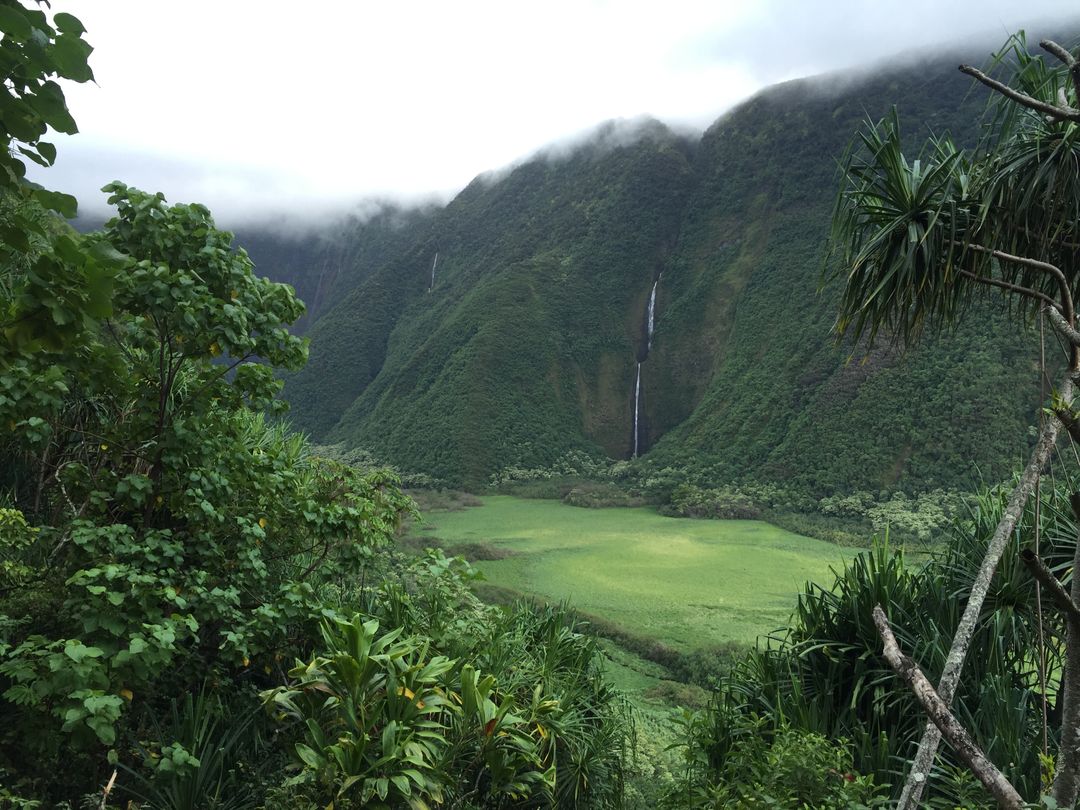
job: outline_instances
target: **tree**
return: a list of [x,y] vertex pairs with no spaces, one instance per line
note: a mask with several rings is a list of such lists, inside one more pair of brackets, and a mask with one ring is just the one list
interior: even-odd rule
[[[231,249],[232,234],[218,230],[205,206],[166,204],[164,198],[115,183],[107,187],[118,213],[101,234],[86,238],[127,258],[114,283],[111,315],[62,351],[13,355],[0,373],[0,422],[13,428],[0,443],[0,480],[17,508],[0,530],[0,704],[15,724],[0,735],[0,769],[30,775],[59,744],[81,752],[119,745],[131,706],[140,707],[168,682],[194,689],[203,678],[231,679],[254,659],[264,668],[293,651],[298,640],[312,637],[328,610],[313,584],[350,577],[379,545],[389,542],[407,502],[390,475],[362,473],[306,456],[304,439],[263,417],[279,404],[274,367],[297,368],[306,358],[306,342],[287,331],[304,309],[289,287],[256,277],[245,252]],[[64,790],[57,778],[49,789]]]
[[[85,30],[79,19],[67,13],[56,13],[51,21],[44,11],[6,0],[0,4],[0,67],[4,79],[0,92],[0,261],[8,272],[0,273],[0,283],[8,305],[0,312],[0,325],[5,337],[0,366],[5,362],[4,354],[59,350],[110,313],[111,280],[118,267],[114,253],[103,246],[99,251],[88,250],[49,213],[75,217],[77,208],[76,198],[26,182],[26,159],[47,168],[56,160],[56,147],[44,139],[50,130],[71,135],[78,131],[57,80],[63,79],[83,83],[94,79],[88,60],[92,48],[82,37]],[[24,272],[12,279],[11,265],[21,265]]]
[[[1065,346],[1066,369],[1056,384],[1051,404],[1053,416],[1044,420],[1037,442],[988,545],[935,690],[920,682],[915,691],[935,700],[936,720],[928,723],[901,796],[900,807],[916,808],[930,773],[948,711],[996,567],[1064,427],[1080,440],[1072,405],[1080,362],[1080,341],[1074,304],[1080,279],[1080,64],[1068,50],[1049,40],[1039,43],[1060,65],[1029,54],[1022,34],[1011,39],[994,61],[995,67],[1007,64],[1014,70],[1008,84],[966,64],[959,69],[996,92],[988,135],[974,151],[960,150],[947,138],[932,139],[914,161],[905,158],[897,117],[870,127],[844,165],[846,180],[835,210],[832,244],[844,283],[837,331],[856,340],[874,338],[881,332],[903,343],[914,341],[925,326],[946,326],[956,321],[982,288],[1001,292],[1018,318],[1047,317]],[[1080,626],[1070,627],[1063,686],[1062,742],[1053,793],[1060,806],[1072,806],[1080,783]],[[1003,805],[1018,806],[1019,796],[984,762],[975,771]],[[913,664],[892,645],[884,613],[879,626],[891,660],[909,675]],[[1079,578],[1074,578],[1073,602],[1080,601]],[[962,745],[954,732],[948,731],[951,744]]]

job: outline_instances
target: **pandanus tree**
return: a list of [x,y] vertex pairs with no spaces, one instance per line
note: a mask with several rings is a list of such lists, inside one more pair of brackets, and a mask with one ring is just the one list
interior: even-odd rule
[[[1051,40],[1039,43],[1049,57],[1029,53],[1022,33],[1007,43],[988,73],[963,64],[959,69],[993,91],[987,132],[977,148],[962,151],[948,138],[932,138],[913,160],[906,156],[896,114],[863,131],[844,163],[844,182],[835,211],[831,244],[832,274],[844,283],[837,331],[852,342],[882,338],[911,344],[925,328],[948,326],[962,316],[983,289],[1002,294],[1019,321],[1046,317],[1064,347],[1065,367],[1056,382],[1034,446],[986,549],[936,685],[897,646],[882,605],[874,611],[889,663],[909,684],[929,718],[898,803],[901,808],[918,807],[943,735],[1002,806],[1021,807],[1021,797],[956,719],[950,707],[995,571],[1064,428],[1074,441],[1080,440],[1080,423],[1072,408],[1076,383],[1080,382],[1080,340],[1074,303],[1080,288],[1080,63],[1070,51]],[[1069,622],[1061,689],[1062,721],[1053,792],[1059,807],[1074,805],[1080,784],[1080,577],[1075,577],[1069,594],[1033,554],[1028,562]],[[993,75],[1004,69],[1012,70],[1006,82]]]

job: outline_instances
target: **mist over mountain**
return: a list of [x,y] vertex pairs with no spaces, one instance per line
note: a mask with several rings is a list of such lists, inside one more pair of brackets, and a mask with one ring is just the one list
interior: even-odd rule
[[837,190],[836,163],[861,123],[883,117],[894,102],[914,146],[933,132],[973,143],[986,98],[955,67],[960,60],[982,61],[985,51],[903,60],[901,67],[788,82],[757,94],[695,138],[652,120],[605,124],[587,139],[541,152],[505,171],[479,177],[445,206],[413,211],[391,209],[300,240],[250,226],[238,235],[264,274],[293,284],[310,309],[301,327],[311,340],[309,364],[285,385],[294,424],[320,441],[367,449],[383,460],[452,484],[477,484],[506,467],[544,467],[575,449],[620,460],[639,454],[643,464],[689,466],[716,480],[777,481],[820,494],[854,489],[911,491],[969,485],[973,477],[1000,478],[1012,467],[1038,399],[1037,346],[987,302],[952,335],[941,335],[908,352],[884,345],[870,348],[837,345],[831,333],[836,291],[821,287],[824,247]]

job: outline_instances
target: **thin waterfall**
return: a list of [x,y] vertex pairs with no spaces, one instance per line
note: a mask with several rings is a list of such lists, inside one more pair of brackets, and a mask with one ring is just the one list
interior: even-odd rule
[[636,366],[634,389],[633,442],[632,458],[637,458],[642,450],[641,433],[641,393],[642,363],[647,360],[651,351],[654,334],[655,324],[656,302],[658,287],[662,274],[658,274],[651,289],[648,300],[645,322],[646,330],[646,347],[644,352],[639,354]]
[[641,378],[641,362],[637,362],[637,366],[635,387],[634,408],[634,420],[633,429],[634,433],[633,458],[638,457],[639,451],[639,426],[640,404]]
[[429,292],[432,290],[435,282],[436,270],[439,254],[436,250],[431,270],[431,277],[429,287]]
[[652,287],[647,310],[647,354],[651,349],[652,341],[654,332],[655,314],[655,306],[657,290],[659,280],[659,276]]

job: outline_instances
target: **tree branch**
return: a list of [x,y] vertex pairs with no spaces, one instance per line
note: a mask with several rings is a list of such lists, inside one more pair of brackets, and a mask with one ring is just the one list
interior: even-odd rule
[[1073,84],[1077,99],[1077,103],[1080,104],[1080,65],[1067,49],[1051,40],[1043,40],[1038,44],[1045,50],[1056,57],[1065,64],[1069,71]]
[[1059,310],[1056,306],[1046,308],[1049,314],[1049,319],[1054,327],[1066,340],[1071,345],[1075,347],[1080,346],[1080,331],[1067,322]]
[[891,667],[907,682],[924,711],[954,749],[958,756],[996,799],[1000,807],[1020,809],[1024,807],[1024,802],[1015,788],[981,750],[967,731],[954,716],[915,662],[901,652],[882,607],[878,604],[873,610],[873,619],[884,644],[883,654]]
[[[977,574],[971,585],[970,594],[953,638],[936,691],[947,706],[951,704],[985,599],[997,567],[1036,483],[1056,444],[1061,425],[1058,418],[1044,420],[1038,440],[1020,477],[1009,498],[1001,518],[991,538]],[[901,810],[915,810],[919,807],[922,793],[933,764],[942,732],[930,721],[925,729],[897,806]],[[1058,389],[1062,402],[1071,406],[1074,394],[1072,374],[1063,375]]]
[[1063,272],[1056,266],[1043,261],[1015,255],[994,249],[971,243],[955,242],[960,246],[978,253],[991,256],[1000,260],[1018,264],[1022,266],[1048,274],[1054,277],[1058,285],[1061,298],[1061,307],[1064,316],[1068,322],[1072,323],[1075,313],[1071,291],[1068,280]]
[[1061,583],[1045,564],[1043,560],[1030,549],[1025,549],[1020,552],[1020,559],[1033,576],[1047,592],[1070,624],[1075,630],[1080,631],[1080,610],[1073,601]]
[[[1045,294],[1033,289],[990,277],[980,276],[968,270],[959,270],[960,274],[978,283],[994,286],[1044,302],[1048,308],[1058,313],[1058,317],[1064,320],[1060,313],[1060,307],[1054,300]],[[1080,337],[1080,331],[1076,334]]]
[[1080,122],[1080,110],[1070,107],[1058,107],[1039,100],[1013,89],[1007,85],[988,76],[981,71],[971,66],[962,64],[958,67],[960,71],[974,78],[981,83],[1022,106],[1048,116],[1058,121],[1065,120]]
[[1073,413],[1071,408],[1059,408],[1052,409],[1055,415],[1065,428],[1074,443],[1080,444],[1080,422]]

